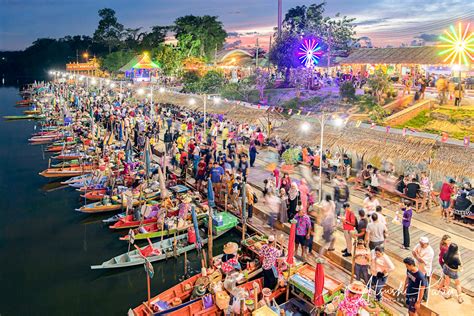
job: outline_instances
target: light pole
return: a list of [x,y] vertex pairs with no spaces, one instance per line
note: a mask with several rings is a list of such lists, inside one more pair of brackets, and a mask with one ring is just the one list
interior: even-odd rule
[[[323,156],[324,136],[325,124],[328,122],[327,113],[322,112],[320,118],[316,117],[316,119],[320,126],[320,141],[319,164],[319,184],[318,197],[320,203],[322,200],[322,176]],[[341,127],[345,122],[340,118],[335,118],[332,123],[337,127]],[[304,122],[301,128],[305,132],[309,131],[311,126],[308,122]]]

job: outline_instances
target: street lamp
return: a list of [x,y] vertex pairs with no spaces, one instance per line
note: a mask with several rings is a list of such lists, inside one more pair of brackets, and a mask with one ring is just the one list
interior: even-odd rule
[[195,99],[191,98],[189,101],[190,106],[191,105],[195,105],[196,102]]
[[161,87],[159,89],[159,93],[163,94],[165,92],[165,88]]
[[[323,201],[322,200],[322,173],[323,153],[323,149],[324,141],[323,143],[324,132],[324,128],[327,123],[330,122],[331,115],[325,114],[327,113],[322,112],[320,117],[315,117],[320,125],[320,141],[319,164],[319,202]],[[345,121],[339,117],[334,117],[331,124],[337,127],[342,127]],[[308,132],[312,126],[307,122],[303,122],[300,128],[304,132]]]
[[139,88],[137,91],[137,92],[139,95],[143,95],[144,93],[144,89],[143,88]]

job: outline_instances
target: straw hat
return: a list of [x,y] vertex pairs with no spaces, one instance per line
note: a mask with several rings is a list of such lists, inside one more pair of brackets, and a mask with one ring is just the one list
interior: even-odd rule
[[238,247],[237,243],[233,242],[228,242],[228,243],[224,245],[224,250],[222,251],[226,254],[233,254],[237,252],[238,248]]
[[272,242],[275,241],[275,236],[274,235],[270,235],[268,238],[268,242]]
[[362,282],[358,281],[355,281],[351,283],[347,288],[349,291],[355,294],[363,294],[367,292],[367,288],[366,287]]

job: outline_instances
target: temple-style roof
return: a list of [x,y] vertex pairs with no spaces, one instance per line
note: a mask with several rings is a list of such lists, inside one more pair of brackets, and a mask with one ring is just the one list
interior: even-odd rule
[[155,69],[159,68],[159,66],[151,60],[150,56],[146,53],[144,53],[144,54],[133,57],[127,64],[120,68],[120,71],[124,72],[133,69]]
[[440,50],[438,47],[428,46],[421,46],[419,47],[409,47],[387,48],[362,48],[354,50],[349,56],[340,60],[340,64],[416,64],[427,65],[450,64],[443,61],[445,57],[439,55]]

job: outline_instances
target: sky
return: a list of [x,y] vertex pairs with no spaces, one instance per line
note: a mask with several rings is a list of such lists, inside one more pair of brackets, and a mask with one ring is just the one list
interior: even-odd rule
[[[58,38],[67,35],[92,35],[98,23],[98,10],[105,7],[114,9],[119,20],[126,27],[142,27],[146,29],[154,25],[170,25],[177,17],[189,14],[198,15],[216,15],[223,23],[226,31],[239,34],[228,41],[241,41],[241,46],[254,45],[257,36],[261,45],[266,45],[277,22],[277,0],[142,0],[138,1],[122,0],[0,0],[0,50],[17,50],[27,48],[35,39],[43,37]],[[337,13],[355,18],[357,37],[369,36],[374,46],[384,47],[388,45],[397,46],[403,43],[408,44],[414,39],[421,38],[429,40],[439,34],[451,24],[461,20],[474,23],[474,1],[468,0],[327,0],[326,15],[333,16]],[[283,17],[289,8],[299,5],[307,5],[321,1],[309,0],[283,0]]]

